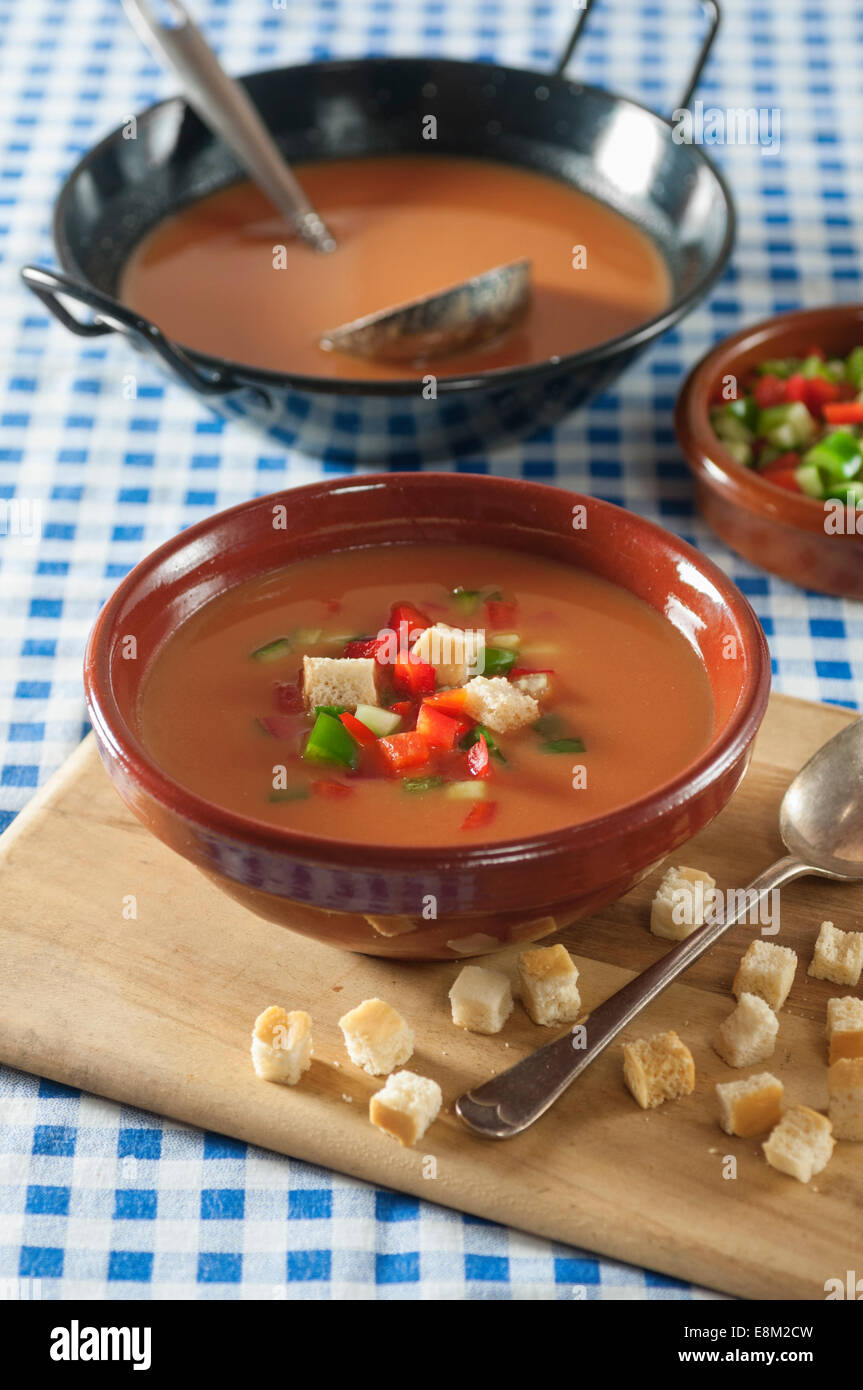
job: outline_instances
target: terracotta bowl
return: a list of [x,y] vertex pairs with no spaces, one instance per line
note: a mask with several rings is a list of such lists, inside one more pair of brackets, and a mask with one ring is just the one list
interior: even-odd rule
[[[84,659],[87,700],[102,759],[123,801],[155,834],[257,914],[332,944],[371,954],[427,960],[482,954],[510,941],[535,939],[620,896],[721,811],[744,774],[768,697],[770,667],[764,635],[748,603],[719,569],[683,542],[625,510],[556,488],[475,475],[419,473],[337,479],[249,501],[186,530],[139,563],[101,611]],[[593,821],[513,841],[457,845],[447,850],[339,842],[267,825],[212,804],[174,782],[155,764],[138,736],[138,698],[145,661],[123,660],[122,636],[135,632],[139,651],[152,653],[193,610],[224,589],[299,558],[336,549],[408,539],[417,534],[444,543],[481,542],[543,554],[594,573],[638,595],[673,622],[701,654],[713,691],[716,721],[709,746],[685,771],[647,796]],[[429,893],[438,900],[438,920],[424,921],[417,905]],[[273,530],[273,505],[286,506],[289,530]],[[586,508],[587,527],[573,530],[573,505]]]
[[828,356],[843,356],[863,343],[863,304],[846,304],[782,315],[760,323],[729,338],[702,358],[687,378],[677,403],[676,424],[678,439],[694,477],[696,502],[706,521],[729,547],[756,565],[806,588],[845,597],[863,598],[863,513],[858,512],[857,531],[843,521],[841,530],[826,530],[827,513],[823,502],[783,490],[736,462],[713,433],[708,411],[726,374],[739,378],[764,359],[806,355],[811,345],[819,345]]

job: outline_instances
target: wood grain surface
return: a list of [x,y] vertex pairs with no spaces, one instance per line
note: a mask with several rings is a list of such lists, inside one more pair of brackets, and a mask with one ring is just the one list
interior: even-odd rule
[[[807,1187],[768,1168],[758,1139],[730,1139],[717,1126],[714,1084],[737,1077],[716,1055],[709,1042],[732,1005],[730,989],[736,963],[757,928],[739,925],[626,1032],[628,1038],[674,1027],[692,1049],[698,1071],[694,1095],[651,1112],[639,1111],[622,1084],[620,1048],[609,1049],[545,1118],[523,1136],[504,1142],[483,1141],[466,1132],[450,1109],[456,1096],[554,1035],[532,1024],[519,1006],[500,1036],[462,1034],[451,1025],[447,996],[459,963],[408,965],[343,953],[252,917],[139,826],[118,800],[88,738],[0,839],[0,1059],[13,1066],[475,1214],[735,1294],[763,1298],[823,1298],[825,1281],[860,1266],[863,1219],[863,1144],[839,1144],[829,1167]],[[746,779],[728,809],[675,858],[711,871],[721,888],[739,888],[781,853],[776,817],[785,786],[804,761],[852,716],[841,710],[774,696]],[[785,1081],[787,1101],[826,1108],[825,1001],[848,990],[806,976],[818,924],[826,917],[843,929],[863,929],[863,890],[808,879],[783,889],[780,943],[796,948],[801,958],[770,1068]],[[416,1150],[403,1150],[367,1122],[368,1100],[379,1084],[349,1063],[336,1022],[350,1007],[372,994],[391,1001],[415,1027],[418,1045],[409,1066],[441,1083],[446,1110]],[[560,933],[579,965],[584,1004],[593,1007],[667,948],[646,929],[659,870],[623,900]],[[301,1086],[285,1089],[255,1079],[249,1057],[250,1029],[256,1014],[272,1001],[309,1010],[315,1022],[315,1059]],[[514,969],[515,947],[482,961]],[[123,915],[130,894],[138,917]]]

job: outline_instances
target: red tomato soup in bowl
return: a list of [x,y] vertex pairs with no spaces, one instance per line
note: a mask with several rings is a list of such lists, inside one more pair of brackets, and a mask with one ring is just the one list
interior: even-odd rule
[[147,826],[255,912],[335,944],[372,953],[420,958],[464,956],[548,934],[622,892],[716,814],[741,779],[767,698],[769,670],[763,635],[745,600],[715,567],[675,538],[617,508],[556,489],[467,475],[419,474],[335,481],[252,501],[192,528],[149,557],[122,583],[93,630],[86,666],[88,701],[101,754],[122,796]]

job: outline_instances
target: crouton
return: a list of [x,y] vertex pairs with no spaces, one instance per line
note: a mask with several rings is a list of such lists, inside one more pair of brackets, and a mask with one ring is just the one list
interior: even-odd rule
[[779,1025],[776,1016],[764,1000],[750,993],[742,993],[736,1007],[721,1025],[713,1046],[720,1056],[732,1067],[739,1068],[759,1063],[773,1055]]
[[271,1005],[255,1019],[251,1049],[253,1064],[256,1074],[265,1080],[294,1086],[311,1065],[312,1047],[312,1020],[305,1011],[287,1012],[279,1006]]
[[429,1126],[438,1115],[442,1102],[442,1093],[438,1083],[404,1069],[389,1076],[384,1087],[370,1099],[369,1116],[371,1123],[406,1147],[410,1147],[423,1137]]
[[311,710],[318,706],[342,706],[352,711],[360,704],[379,705],[379,699],[376,684],[376,663],[374,658],[343,658],[311,657],[307,655],[303,659],[303,693],[307,706]]
[[466,692],[465,711],[470,717],[485,725],[494,732],[503,733],[515,730],[530,724],[540,717],[540,708],[536,699],[517,688],[505,678],[499,676],[490,678],[478,677],[468,681],[465,687]]
[[384,1001],[374,998],[363,1002],[339,1020],[351,1061],[373,1076],[386,1074],[408,1061],[414,1049],[414,1032],[397,1011]]
[[830,1099],[829,1114],[835,1136],[839,1139],[863,1142],[863,1057],[839,1059],[829,1068],[828,1081]]
[[478,656],[484,643],[484,632],[480,630],[464,630],[437,623],[423,631],[411,648],[411,653],[416,659],[434,667],[437,687],[461,686],[479,669]]
[[644,1109],[654,1108],[669,1099],[676,1099],[691,1093],[695,1084],[695,1067],[691,1052],[672,1029],[666,1033],[654,1035],[648,1039],[640,1039],[623,1047],[624,1067],[624,1081],[639,1106]]
[[535,1024],[546,1026],[577,1021],[581,1007],[578,985],[578,971],[565,947],[559,944],[551,947],[530,949],[521,953],[518,964],[524,1006]]
[[739,999],[743,993],[750,993],[764,1000],[775,1013],[779,1012],[787,997],[794,979],[797,966],[797,954],[791,949],[756,939],[751,942],[739,963],[732,987],[734,995]]
[[510,982],[507,976],[500,972],[477,966],[464,966],[449,992],[452,1010],[452,1020],[455,1025],[468,1031],[485,1034],[494,1034],[500,1031],[514,1008]]
[[829,1060],[831,1064],[843,1058],[856,1058],[863,1057],[863,1000],[852,996],[830,998],[827,1005],[827,1034],[829,1049]]
[[777,1170],[792,1176],[801,1182],[808,1183],[812,1176],[822,1171],[829,1161],[835,1144],[830,1120],[806,1106],[801,1105],[789,1110],[762,1146],[767,1162]]
[[863,932],[846,932],[836,928],[831,921],[821,922],[813,959],[807,971],[810,976],[840,984],[856,986],[859,982],[863,965]]
[[781,1119],[784,1088],[782,1083],[769,1073],[760,1073],[741,1080],[716,1085],[716,1092],[720,1107],[720,1126],[730,1135],[748,1137],[771,1130]]
[[511,683],[517,689],[537,700],[541,700],[549,693],[550,685],[550,678],[546,672],[530,672],[515,678]]
[[709,907],[716,882],[706,871],[680,866],[669,868],[664,875],[655,894],[651,908],[650,931],[663,939],[679,941],[685,939],[705,922],[705,904]]

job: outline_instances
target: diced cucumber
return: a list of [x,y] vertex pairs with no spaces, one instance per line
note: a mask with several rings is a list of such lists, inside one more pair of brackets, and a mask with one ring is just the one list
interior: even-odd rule
[[401,716],[395,712],[378,707],[365,704],[361,704],[356,707],[355,717],[378,737],[388,736],[396,731],[401,723]]
[[269,794],[268,800],[272,803],[290,802],[302,799],[306,799],[310,796],[308,787],[301,785],[294,785],[280,789],[272,789]]
[[848,356],[845,363],[845,371],[846,379],[854,385],[857,390],[863,389],[863,347],[857,347]]
[[521,640],[519,635],[515,633],[496,633],[491,635],[490,642],[493,648],[501,648],[514,651],[518,650]]
[[299,649],[316,644],[321,641],[323,630],[320,628],[299,628],[294,633],[292,637],[293,645]]
[[455,800],[482,800],[486,798],[488,785],[485,781],[476,778],[469,781],[454,782],[447,785],[445,791],[445,796]]
[[265,663],[281,660],[291,652],[293,643],[290,637],[281,637],[263,645],[251,652],[251,656],[254,660]]
[[402,789],[411,794],[416,794],[438,789],[445,784],[445,777],[437,775],[432,775],[423,777],[407,777],[402,779]]
[[745,422],[734,415],[727,414],[724,409],[714,413],[712,417],[712,424],[715,434],[724,442],[740,442],[749,443],[753,437],[753,432]]
[[767,442],[783,450],[797,449],[811,442],[815,434],[816,424],[806,406],[801,401],[768,408],[760,412],[758,422],[758,433],[766,438]]
[[481,600],[481,590],[471,590],[458,586],[451,591],[451,597],[456,606],[463,615],[469,616],[475,612]]
[[738,463],[745,467],[752,467],[753,454],[751,446],[743,441],[723,441],[727,451]]
[[820,471],[816,466],[808,464],[801,464],[795,471],[795,477],[802,492],[808,496],[821,500],[824,498],[824,488]]

